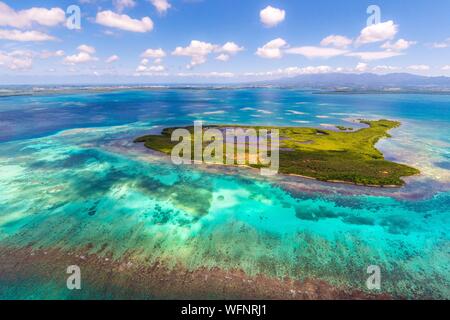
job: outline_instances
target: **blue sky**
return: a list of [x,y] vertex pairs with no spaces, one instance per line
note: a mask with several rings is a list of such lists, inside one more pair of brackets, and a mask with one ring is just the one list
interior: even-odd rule
[[[337,1],[329,0],[300,1],[212,0],[52,0],[42,1],[26,0],[20,1],[0,0],[0,82],[4,84],[12,83],[121,82],[163,83],[174,82],[227,82],[256,80],[312,73],[341,72],[407,72],[428,75],[450,75],[450,0],[412,0],[407,2],[399,0],[372,1],[356,0]],[[65,12],[70,5],[78,5],[81,11],[81,29],[69,29],[66,24],[70,15]],[[371,5],[377,5],[380,10],[380,21],[374,20],[369,24],[367,9]]]

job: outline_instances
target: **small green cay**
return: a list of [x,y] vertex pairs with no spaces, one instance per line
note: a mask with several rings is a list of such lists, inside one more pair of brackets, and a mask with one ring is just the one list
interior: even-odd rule
[[[383,187],[401,187],[405,182],[400,178],[420,174],[419,170],[406,165],[385,160],[384,156],[375,146],[378,141],[383,138],[390,138],[388,131],[399,126],[401,122],[382,119],[374,121],[358,120],[369,127],[353,131],[343,130],[339,131],[302,127],[238,126],[234,125],[204,126],[203,130],[211,128],[252,128],[257,130],[262,129],[278,129],[280,134],[280,164],[279,173],[289,175],[296,175],[316,179],[321,181],[350,183],[359,185]],[[135,143],[143,143],[147,148],[167,154],[171,153],[172,149],[178,142],[171,142],[171,134],[176,128],[164,128],[160,135],[147,135],[135,139]],[[189,130],[193,135],[193,126],[182,127]],[[262,165],[248,165],[259,169]],[[205,146],[211,141],[204,141]]]

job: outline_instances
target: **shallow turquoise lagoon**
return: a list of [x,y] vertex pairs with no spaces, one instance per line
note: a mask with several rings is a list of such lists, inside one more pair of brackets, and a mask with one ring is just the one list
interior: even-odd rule
[[[450,298],[450,139],[450,97],[437,95],[326,95],[279,89],[195,90],[159,90],[4,98],[0,99],[0,180],[0,246],[75,249],[91,245],[90,253],[103,254],[104,244],[116,259],[128,253],[146,263],[161,260],[174,265],[178,263],[190,269],[201,267],[239,268],[251,275],[262,273],[273,277],[316,278],[335,284],[365,289],[368,265],[380,265],[382,272],[382,291],[398,296]],[[393,139],[381,141],[378,146],[388,158],[421,168],[422,176],[409,178],[406,188],[392,190],[323,183],[304,179],[283,177],[263,178],[245,169],[223,168],[179,167],[133,143],[133,138],[147,132],[157,131],[166,126],[191,124],[196,118],[212,123],[266,124],[300,126],[356,125],[352,121],[358,118],[386,118],[400,120],[404,125],[392,132]],[[0,297],[32,297],[29,290],[18,291],[19,284],[10,283],[0,291]],[[53,285],[36,282],[30,287],[39,286],[41,297],[55,289]]]

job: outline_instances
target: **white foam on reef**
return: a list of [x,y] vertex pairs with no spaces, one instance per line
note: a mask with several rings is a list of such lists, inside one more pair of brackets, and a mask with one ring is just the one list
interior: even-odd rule
[[299,115],[303,115],[307,114],[305,112],[301,112],[293,110],[285,110],[289,113],[285,113],[287,114],[291,113],[292,114]]
[[220,114],[224,114],[225,112],[225,110],[218,110],[216,111],[209,111],[202,113],[205,115],[211,115]]
[[291,122],[303,124],[310,123],[310,121],[302,120],[292,120]]
[[273,112],[267,110],[259,109],[255,111],[257,111],[257,112],[265,114],[273,114]]
[[23,174],[24,170],[21,166],[17,165],[6,165],[4,166],[0,166],[0,181],[4,179],[10,179],[18,176],[22,174]]
[[194,117],[204,115],[217,115],[224,114],[227,112],[224,110],[216,110],[214,111],[207,111],[200,113],[194,113],[188,114],[188,116],[192,116]]

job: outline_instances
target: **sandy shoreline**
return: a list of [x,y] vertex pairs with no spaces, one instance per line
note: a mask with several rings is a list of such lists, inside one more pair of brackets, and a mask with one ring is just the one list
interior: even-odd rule
[[[277,173],[278,176],[283,177],[297,177],[310,180],[333,184],[341,184],[357,186],[373,188],[380,188],[399,189],[405,186],[403,185],[368,185],[355,183],[347,181],[335,180],[322,180],[312,177],[302,175],[294,174],[289,174]],[[205,167],[211,166],[222,167],[228,167],[243,168],[247,169],[256,173],[259,169],[252,167],[248,165],[239,165],[235,164],[231,165],[218,163],[206,162],[202,164],[197,164],[193,162],[191,163],[197,168],[201,169]],[[151,151],[153,155],[157,155],[166,160],[170,160],[170,157],[164,153],[144,147],[146,150]],[[411,176],[419,176],[422,174],[417,174]]]

